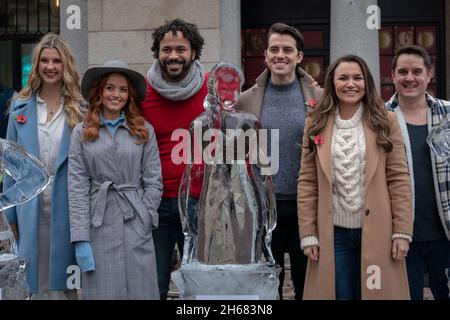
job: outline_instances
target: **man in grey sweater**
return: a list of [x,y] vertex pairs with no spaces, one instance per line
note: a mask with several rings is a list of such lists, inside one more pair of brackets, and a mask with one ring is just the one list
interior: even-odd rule
[[306,115],[314,104],[311,100],[317,100],[322,94],[323,90],[313,85],[314,79],[298,66],[302,60],[304,44],[303,37],[297,29],[282,23],[276,23],[270,27],[267,37],[268,46],[265,52],[265,61],[267,68],[257,79],[255,85],[243,93],[239,102],[238,109],[253,113],[260,118],[262,127],[266,129],[279,129],[279,156],[269,155],[279,161],[279,170],[273,176],[277,199],[277,224],[272,236],[272,250],[276,263],[282,267],[279,289],[280,299],[282,299],[282,291],[284,279],[284,254],[288,251],[290,258],[291,274],[297,300],[302,299],[307,260],[300,247],[297,208],[297,180],[300,168],[301,146]]

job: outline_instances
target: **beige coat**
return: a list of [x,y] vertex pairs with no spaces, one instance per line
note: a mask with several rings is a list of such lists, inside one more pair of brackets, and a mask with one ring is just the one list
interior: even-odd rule
[[[269,80],[270,72],[267,68],[256,80],[256,84],[244,92],[242,94],[238,103],[237,110],[248,112],[253,114],[260,118],[263,99],[266,87]],[[308,101],[312,99],[318,100],[321,96],[323,92],[323,88],[315,87],[311,84],[314,79],[302,69],[298,67],[297,72],[299,76],[302,91],[305,101]]]
[[[392,258],[392,234],[397,233],[412,235],[412,199],[410,181],[402,136],[394,113],[389,112],[388,117],[391,129],[390,138],[393,145],[393,151],[386,154],[376,143],[376,134],[365,126],[366,155],[366,174],[365,178],[366,194],[362,228],[361,253],[361,299],[410,299],[405,261],[397,261]],[[298,189],[299,229],[301,238],[311,235],[318,236],[320,245],[318,261],[308,260],[308,264],[303,299],[335,299],[334,236],[332,204],[332,185],[331,144],[334,121],[334,116],[330,116],[326,126],[321,134],[324,139],[324,144],[319,146],[314,157],[308,157],[308,130],[311,118],[306,121]],[[378,270],[380,278],[380,288],[370,289],[368,285],[373,284]]]

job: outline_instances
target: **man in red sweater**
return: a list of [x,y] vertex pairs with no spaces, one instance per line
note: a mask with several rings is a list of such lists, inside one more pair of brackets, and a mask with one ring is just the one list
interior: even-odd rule
[[142,110],[147,121],[151,123],[155,130],[161,160],[164,189],[162,201],[158,210],[159,216],[159,226],[153,232],[155,246],[159,289],[162,300],[166,299],[169,287],[171,267],[171,260],[176,243],[180,253],[183,253],[183,246],[184,238],[178,208],[178,191],[181,179],[185,168],[185,164],[175,164],[171,158],[172,150],[179,142],[179,140],[171,141],[172,133],[177,129],[187,129],[192,121],[204,111],[203,101],[207,93],[207,77],[199,61],[204,41],[195,25],[176,18],[157,28],[152,34],[153,44],[151,49],[156,60],[147,73],[147,92],[146,97],[142,104]]

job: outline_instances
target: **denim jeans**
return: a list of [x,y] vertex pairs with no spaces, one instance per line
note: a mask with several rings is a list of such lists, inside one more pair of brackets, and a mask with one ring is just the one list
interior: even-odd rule
[[450,242],[446,239],[440,239],[438,240],[422,242],[412,241],[406,260],[411,300],[423,300],[424,274],[428,272],[429,278],[429,285],[435,300],[449,300],[449,288],[447,285],[448,280],[446,276],[446,269],[450,268]]
[[336,300],[361,300],[361,294],[361,229],[353,229],[343,228],[335,226],[334,229],[334,245],[335,267],[335,280]]
[[304,285],[307,263],[307,258],[303,253],[300,247],[299,230],[298,223],[297,200],[277,200],[277,225],[272,234],[272,239],[271,248],[275,261],[282,269],[279,276],[279,288],[278,288],[280,300],[283,300],[283,286],[285,274],[285,269],[284,258],[285,252],[288,252],[290,260],[291,270],[291,277],[295,292],[295,300],[302,300]]
[[175,247],[176,244],[181,255],[183,252],[184,236],[182,231],[182,227],[178,207],[178,198],[173,198],[163,197],[158,210],[159,218],[159,225],[153,232],[155,248],[158,282],[161,300],[166,300],[169,289],[170,277],[172,266],[171,262]]

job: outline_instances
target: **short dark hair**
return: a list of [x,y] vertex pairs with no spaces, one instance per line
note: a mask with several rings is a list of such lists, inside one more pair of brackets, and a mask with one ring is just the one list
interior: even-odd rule
[[284,23],[276,23],[271,26],[267,35],[267,43],[269,43],[269,39],[271,35],[276,33],[284,35],[289,35],[293,37],[296,41],[296,46],[298,51],[303,51],[304,47],[304,39],[302,35],[298,29],[294,27],[288,25]]
[[415,45],[409,45],[411,46],[407,46],[400,49],[396,52],[392,62],[392,70],[395,70],[399,56],[403,54],[411,54],[416,55],[422,57],[424,64],[428,71],[432,69],[432,64],[431,59],[428,53],[423,47]]
[[163,25],[155,29],[152,34],[153,42],[151,49],[153,51],[153,55],[156,60],[159,56],[160,43],[166,33],[172,31],[174,37],[179,30],[187,40],[188,39],[191,45],[192,50],[195,50],[196,54],[194,61],[200,58],[202,49],[204,44],[204,39],[200,34],[196,25],[185,21],[181,19],[177,18],[173,20],[167,22]]

